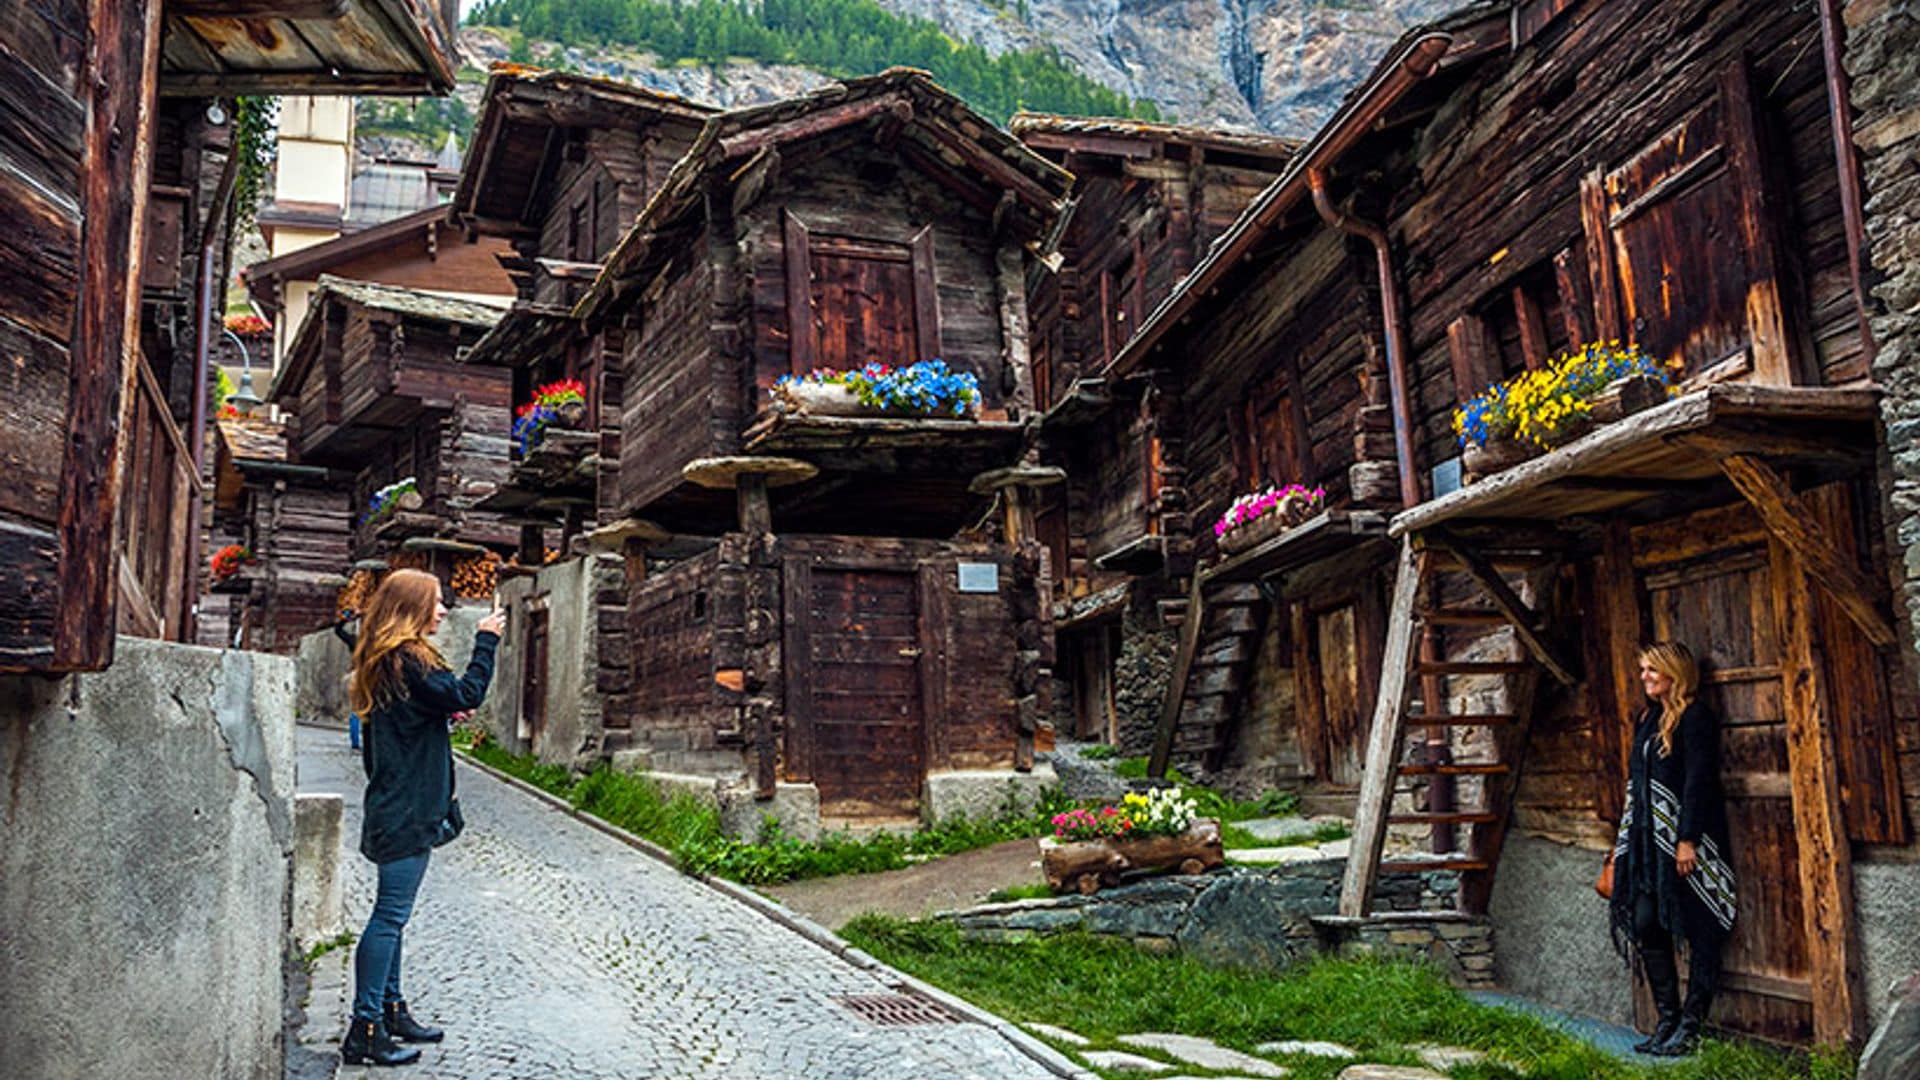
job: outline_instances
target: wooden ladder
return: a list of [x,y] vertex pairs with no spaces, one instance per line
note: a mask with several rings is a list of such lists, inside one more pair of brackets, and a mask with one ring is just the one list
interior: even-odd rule
[[[1509,818],[1531,720],[1538,677],[1543,672],[1571,687],[1580,679],[1546,635],[1547,620],[1527,604],[1506,581],[1502,571],[1523,570],[1535,596],[1553,597],[1561,557],[1545,545],[1477,548],[1435,528],[1403,539],[1397,566],[1381,673],[1339,909],[1342,917],[1363,918],[1369,915],[1378,875],[1444,869],[1462,873],[1461,908],[1474,911],[1483,907]],[[1418,643],[1425,627],[1505,628],[1523,655],[1509,659],[1421,659]],[[1395,813],[1392,805],[1402,777],[1482,776],[1484,797],[1480,807]],[[1408,728],[1491,728],[1493,759],[1475,762],[1409,761],[1404,750]],[[1447,713],[1444,700],[1420,700],[1418,710],[1409,707],[1416,681],[1436,685],[1441,678],[1470,675],[1503,677],[1504,707],[1498,711]],[[1466,825],[1472,830],[1465,854],[1382,860],[1387,826],[1394,824]],[[1436,585],[1444,574],[1462,575],[1485,603],[1441,605]]]
[[1210,586],[1204,575],[1196,571],[1181,617],[1181,637],[1149,762],[1148,776],[1163,778],[1175,753],[1199,760],[1205,769],[1216,769],[1230,740],[1236,708],[1250,684],[1270,606],[1257,584],[1225,583]]

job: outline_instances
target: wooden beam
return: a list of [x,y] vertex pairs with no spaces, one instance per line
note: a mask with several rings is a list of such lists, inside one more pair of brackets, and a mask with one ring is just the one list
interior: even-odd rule
[[241,20],[272,19],[330,20],[341,18],[349,9],[349,0],[166,0],[166,13],[170,16],[187,16]]
[[1392,801],[1404,727],[1404,701],[1414,658],[1419,622],[1415,607],[1427,557],[1416,552],[1411,537],[1402,539],[1391,605],[1361,787],[1339,905],[1341,916],[1364,918],[1370,907]]
[[1616,519],[1607,525],[1601,554],[1595,565],[1592,595],[1599,610],[1588,615],[1600,615],[1600,628],[1604,643],[1594,650],[1602,653],[1607,674],[1592,681],[1604,717],[1612,717],[1611,725],[1604,721],[1595,725],[1596,748],[1609,767],[1601,786],[1604,815],[1608,821],[1617,823],[1624,808],[1622,802],[1634,725],[1643,696],[1636,680],[1637,660],[1642,638],[1642,617],[1633,558],[1631,529],[1625,521]]
[[1205,616],[1205,578],[1197,572],[1193,576],[1183,623],[1180,648],[1177,652],[1148,765],[1148,776],[1158,779],[1164,777],[1169,763],[1179,716],[1185,694],[1185,685],[1197,652]]
[[1676,437],[1679,441],[1715,457],[1740,454],[1793,459],[1809,463],[1827,463],[1851,467],[1863,467],[1873,462],[1872,444],[1853,446],[1808,436],[1776,432],[1732,433],[1699,432]]
[[1743,497],[1751,504],[1770,533],[1793,552],[1797,560],[1806,565],[1810,579],[1826,591],[1877,647],[1888,647],[1897,643],[1897,633],[1875,598],[1880,591],[1869,578],[1843,556],[1810,508],[1804,505],[1785,480],[1765,462],[1749,454],[1734,454],[1717,459],[1720,467]]
[[792,120],[746,131],[718,141],[718,156],[725,161],[763,148],[804,139],[890,113],[900,99],[889,94],[831,107],[805,114]]
[[1810,579],[1823,571],[1804,560],[1782,537],[1769,542],[1773,602],[1782,637],[1782,668],[1788,761],[1813,1004],[1814,1038],[1820,1044],[1852,1043],[1859,1028],[1863,1002],[1858,990],[1859,954],[1852,935],[1853,909],[1851,850],[1842,814],[1841,787],[1832,728],[1825,713],[1827,704],[1811,603]]

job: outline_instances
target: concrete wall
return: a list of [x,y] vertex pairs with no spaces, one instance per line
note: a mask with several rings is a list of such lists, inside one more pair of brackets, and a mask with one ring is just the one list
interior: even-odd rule
[[[351,653],[330,629],[303,636],[297,649],[297,685],[293,703],[294,714],[301,722],[345,728],[348,724],[347,682],[351,665]],[[462,671],[470,658],[476,625],[491,609],[483,602],[475,604],[464,603],[449,610],[441,628],[431,639],[456,673]],[[497,655],[495,676],[485,704],[477,711],[476,722],[489,725],[501,694],[501,655]],[[503,643],[501,654],[506,651],[507,643]]]
[[1495,973],[1501,986],[1520,996],[1565,1010],[1619,1024],[1632,1023],[1631,978],[1624,962],[1612,948],[1607,905],[1591,888],[1605,857],[1603,853],[1511,832],[1504,843],[1489,909],[1500,940]]
[[[607,575],[622,575],[618,558],[591,556],[568,559],[545,567],[534,576],[511,579],[498,590],[511,618],[502,646],[485,727],[500,744],[518,753],[534,753],[541,761],[584,767],[602,756],[605,701],[597,686],[600,645],[596,593]],[[522,692],[526,676],[526,632],[532,604],[538,601],[546,603],[548,626],[545,726],[530,739],[523,735]]]
[[1861,983],[1867,1006],[1869,1030],[1883,1022],[1894,1007],[1894,985],[1920,972],[1920,931],[1916,931],[1916,915],[1920,915],[1920,864],[1909,862],[1854,862],[1855,906],[1862,958]]
[[123,638],[107,672],[56,679],[0,678],[0,767],[6,778],[4,841],[0,854],[0,1072],[19,1077],[280,1077],[283,963],[287,954],[294,774],[293,659]]

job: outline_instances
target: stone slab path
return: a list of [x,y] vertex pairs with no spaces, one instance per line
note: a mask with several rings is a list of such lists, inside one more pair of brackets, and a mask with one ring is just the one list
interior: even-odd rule
[[[447,1042],[424,1048],[422,1063],[400,1071],[408,1078],[650,1078],[654,1080],[889,1080],[935,1076],[966,1080],[1036,1080],[1056,1076],[988,1027],[972,1022],[882,1026],[851,1012],[839,999],[894,995],[883,973],[862,970],[773,921],[507,785],[463,764],[457,782],[468,828],[459,841],[434,853],[405,942],[405,992],[416,1015],[447,1028]],[[373,896],[373,869],[356,851],[364,778],[342,732],[304,727],[299,729],[297,790],[346,796],[344,877],[348,926],[362,927]],[[317,982],[302,1043],[322,1045],[337,1038],[344,1018]]]

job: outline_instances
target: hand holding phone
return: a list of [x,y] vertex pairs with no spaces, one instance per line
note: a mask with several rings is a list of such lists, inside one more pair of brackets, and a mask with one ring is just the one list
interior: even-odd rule
[[507,614],[502,604],[500,595],[496,592],[492,599],[492,608],[489,614],[480,620],[476,629],[480,632],[489,632],[499,636],[503,636],[507,621]]

